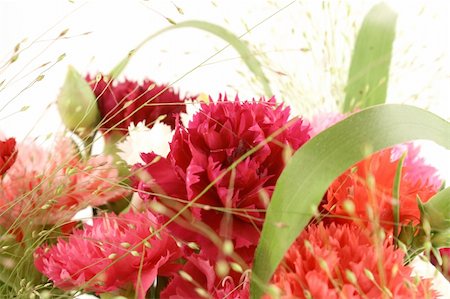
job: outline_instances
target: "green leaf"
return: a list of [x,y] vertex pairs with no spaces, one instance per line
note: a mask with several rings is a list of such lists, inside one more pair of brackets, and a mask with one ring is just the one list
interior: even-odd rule
[[97,99],[89,84],[78,72],[74,67],[69,66],[64,83],[57,98],[57,107],[62,121],[68,129],[73,131],[82,136],[88,135],[97,125],[100,121],[101,117],[97,105]]
[[398,240],[397,238],[399,233],[400,211],[400,206],[399,202],[400,196],[400,186],[402,175],[403,164],[406,157],[406,151],[400,158],[396,169],[396,173],[394,179],[392,193],[393,203],[392,207],[393,207],[394,229],[393,233],[394,237],[394,241],[396,245]]
[[367,156],[382,149],[396,144],[418,139],[428,139],[450,149],[450,124],[445,120],[425,110],[405,105],[379,105],[361,111],[350,116],[346,119],[322,132],[308,142],[295,153],[278,180],[267,213],[260,240],[256,252],[252,275],[251,293],[253,298],[260,298],[265,286],[287,250],[314,214],[324,194],[333,180],[353,165]]
[[436,194],[430,199],[422,205],[423,209],[423,213],[422,217],[427,218],[433,231],[446,231],[450,230],[450,187],[447,187]]
[[[273,94],[269,86],[269,82],[262,69],[261,65],[250,50],[245,42],[231,32],[220,26],[208,22],[202,21],[191,20],[178,23],[168,27],[164,28],[148,37],[125,57],[110,73],[110,75],[114,80],[122,72],[136,52],[138,50],[149,41],[163,33],[174,29],[185,28],[189,27],[199,29],[213,34],[227,42],[230,45],[237,51],[246,65],[255,76],[256,78],[261,84],[264,90],[265,96],[272,96]],[[205,61],[203,63],[207,61],[222,51],[222,50],[210,57]]]
[[395,37],[395,31],[397,15],[386,3],[379,3],[372,8],[366,16],[360,29],[357,36],[350,67],[346,89],[346,96],[343,105],[343,112],[351,112],[358,108],[361,109],[375,105],[385,103],[389,76],[389,71],[392,54],[392,47]]

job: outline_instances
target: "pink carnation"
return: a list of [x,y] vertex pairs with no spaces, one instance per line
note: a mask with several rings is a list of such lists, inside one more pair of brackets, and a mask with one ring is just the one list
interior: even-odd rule
[[315,114],[310,123],[311,127],[311,131],[310,134],[312,138],[321,132],[337,123],[347,117],[345,114],[343,114],[336,112],[328,112],[324,113]]
[[[249,263],[253,258],[253,251],[258,241],[268,202],[271,196],[278,178],[284,168],[287,149],[296,150],[309,139],[309,127],[299,119],[289,120],[289,109],[276,103],[275,99],[243,102],[228,100],[220,97],[216,103],[204,104],[186,128],[178,124],[171,145],[171,150],[167,158],[157,157],[154,153],[140,155],[146,165],[136,164],[135,169],[145,170],[153,180],[143,179],[137,183],[142,198],[149,199],[148,191],[163,193],[174,198],[191,201],[199,197],[191,211],[195,218],[209,226],[223,239],[233,240],[234,247]],[[188,229],[180,228],[179,237],[185,239],[196,238],[204,250],[211,251],[211,257],[215,254],[216,247],[204,238],[194,236]],[[262,147],[241,162],[231,171],[220,177],[231,165],[249,151],[258,146]],[[224,217],[224,208],[232,212],[232,217]],[[277,134],[272,141],[265,143],[267,138],[276,132]],[[202,193],[213,181],[214,185],[203,194]]]
[[420,146],[416,145],[413,143],[407,143],[395,146],[392,151],[391,160],[396,161],[406,152],[406,156],[403,165],[405,169],[405,179],[415,182],[421,182],[422,185],[426,186],[430,186],[437,190],[442,186],[442,181],[439,177],[436,168],[427,164],[424,158],[420,154]]
[[375,246],[372,239],[364,231],[353,225],[335,225],[334,223],[327,227],[321,223],[317,225],[310,225],[293,244],[286,254],[283,261],[274,274],[272,281],[281,291],[281,298],[381,298],[385,297],[390,298],[434,298],[436,294],[431,289],[431,282],[427,279],[416,281],[411,276],[412,269],[403,264],[404,253],[400,249],[395,249],[390,240],[385,240],[381,246]]
[[174,89],[165,85],[156,85],[152,80],[145,80],[141,85],[137,82],[127,80],[117,83],[113,81],[109,81],[101,75],[98,81],[88,75],[86,79],[90,84],[98,101],[98,106],[102,120],[101,128],[104,130],[114,129],[111,131],[125,134],[129,126],[132,122],[136,124],[141,121],[145,121],[149,126],[161,116],[166,115],[162,121],[174,128],[176,119],[179,114],[186,111],[184,101]]
[[181,256],[181,251],[174,240],[164,231],[158,234],[150,234],[160,228],[160,223],[157,217],[148,211],[143,213],[129,212],[123,215],[107,214],[93,220],[93,226],[84,225],[84,229],[75,230],[67,239],[59,238],[54,246],[45,245],[37,249],[34,255],[36,268],[54,282],[55,286],[65,290],[81,289],[98,293],[121,291],[125,292],[132,287],[137,293],[139,298],[145,298],[146,293],[158,275],[169,276],[180,267],[175,263]]
[[57,141],[53,149],[47,150],[33,143],[23,143],[18,145],[19,154],[16,161],[5,175],[0,184],[0,211],[1,215],[0,224],[6,227],[23,225],[27,228],[31,223],[36,225],[60,223],[71,219],[77,211],[88,206],[98,206],[120,198],[129,192],[119,185],[120,179],[111,157],[97,156],[84,160],[79,157],[70,139],[62,138]]
[[[220,299],[224,298],[235,299],[249,299],[249,280],[248,273],[240,274],[231,270],[229,274],[223,278],[219,278],[216,274],[213,263],[206,259],[194,255],[189,257],[187,262],[182,269],[189,276],[177,274],[169,284],[161,293],[161,298],[173,299],[196,298],[205,298],[205,294],[209,294],[209,298]],[[192,278],[192,281],[186,280],[187,277]]]

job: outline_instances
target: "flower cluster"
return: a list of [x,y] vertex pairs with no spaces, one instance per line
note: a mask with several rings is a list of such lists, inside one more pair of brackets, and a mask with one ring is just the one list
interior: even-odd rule
[[[206,101],[191,115],[180,115],[185,109],[185,103],[176,92],[147,80],[142,85],[129,80],[117,84],[100,75],[94,80],[89,77],[63,90],[66,97],[75,86],[83,86],[96,96],[100,122],[97,129],[90,127],[98,119],[94,114],[85,128],[89,134],[77,129],[77,118],[66,122],[81,139],[95,136],[96,130],[119,150],[113,157],[104,154],[92,155],[87,139],[79,149],[68,137],[59,137],[51,150],[27,141],[16,144],[14,139],[0,138],[0,229],[13,237],[16,247],[1,245],[0,262],[4,261],[4,251],[11,256],[27,253],[26,242],[33,241],[34,267],[61,290],[90,292],[99,295],[147,298],[148,293],[163,298],[250,298],[251,268],[268,207],[278,179],[292,155],[313,136],[346,117],[340,113],[314,117],[311,123],[291,115],[289,107],[276,102],[275,98],[243,101],[237,97],[231,101],[224,96]],[[406,144],[380,151],[355,164],[336,179],[327,190],[319,207],[320,215],[312,219],[288,251],[272,278],[263,298],[418,298],[438,296],[430,277],[417,278],[408,262],[409,255],[398,246],[400,229],[411,228],[410,237],[423,236],[423,206],[440,188],[441,182],[434,169],[426,164],[414,144]],[[92,217],[76,227],[73,216],[85,207],[96,207]],[[109,136],[113,133],[124,138],[119,144]],[[131,177],[122,176],[118,166],[125,167]],[[116,200],[125,206],[108,211]],[[71,230],[59,230],[67,221],[72,223]],[[43,235],[34,233],[41,228],[49,229]],[[72,107],[62,100],[61,109]],[[86,104],[94,96],[86,94]],[[442,249],[442,255],[446,260],[447,250]]]

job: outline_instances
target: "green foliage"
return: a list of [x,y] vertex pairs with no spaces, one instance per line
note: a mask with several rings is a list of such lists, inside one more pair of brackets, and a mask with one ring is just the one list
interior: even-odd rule
[[434,195],[432,198],[422,205],[422,222],[426,219],[430,226],[431,233],[443,235],[442,237],[443,244],[438,244],[439,247],[446,247],[450,246],[450,187],[448,187]]
[[[220,26],[204,21],[191,20],[178,23],[162,29],[146,38],[144,41],[133,50],[129,52],[127,56],[122,60],[118,64],[110,73],[111,78],[116,78],[122,72],[136,52],[138,50],[147,42],[163,33],[174,29],[185,28],[196,28],[210,33],[224,40],[237,51],[248,68],[254,74],[256,79],[260,82],[266,96],[271,96],[273,95],[269,85],[269,82],[263,71],[260,63],[255,57],[248,47],[247,43],[231,32]],[[224,48],[217,52],[212,56],[203,62],[205,62],[220,53]]]
[[97,106],[96,97],[91,88],[84,78],[71,66],[69,66],[64,84],[63,85],[57,99],[57,104],[60,115],[63,122],[68,129],[78,133],[82,136],[87,136],[96,126],[100,121],[100,113]]
[[385,103],[387,91],[389,75],[389,71],[392,54],[392,48],[395,36],[395,31],[397,15],[386,3],[379,3],[373,7],[366,16],[358,33],[353,52],[346,89],[346,96],[343,105],[343,112],[351,112],[358,108],[361,109],[375,105]]
[[350,116],[346,119],[322,132],[308,142],[296,152],[278,180],[272,199],[267,211],[266,218],[257,250],[253,267],[251,291],[252,298],[259,298],[264,291],[264,286],[270,278],[287,250],[316,212],[319,203],[332,181],[347,169],[365,157],[384,148],[397,144],[417,139],[428,139],[450,149],[450,140],[448,136],[450,129],[449,122],[425,110],[405,105],[379,105],[361,111]]
[[395,244],[397,244],[397,239],[399,232],[400,210],[399,200],[400,196],[400,186],[402,175],[403,164],[406,157],[406,153],[404,153],[401,157],[399,161],[396,169],[396,173],[394,179],[392,195],[393,199],[393,210],[394,226],[394,230],[393,232]]

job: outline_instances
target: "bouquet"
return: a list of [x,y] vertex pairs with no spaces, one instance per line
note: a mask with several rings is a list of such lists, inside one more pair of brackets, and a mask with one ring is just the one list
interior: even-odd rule
[[[385,104],[397,14],[383,2],[372,7],[358,31],[352,54],[344,100],[339,110],[301,115],[291,100],[275,94],[261,63],[247,43],[223,27],[204,21],[172,21],[170,26],[154,34],[133,50],[110,71],[81,73],[70,65],[56,100],[56,104],[64,129],[48,138],[46,146],[34,139],[19,140],[12,134],[0,133],[0,296],[6,298],[213,298],[444,298],[450,293],[450,191],[436,168],[428,164],[416,139],[428,139],[449,149],[450,123],[431,112],[409,105]],[[260,86],[262,93],[251,97],[220,91],[208,94],[195,90],[182,92],[173,84],[165,84],[153,79],[132,80],[120,75],[144,43],[166,31],[187,27],[200,29],[221,38],[234,47]]]

